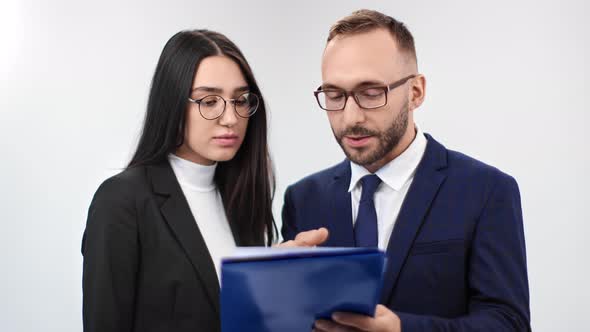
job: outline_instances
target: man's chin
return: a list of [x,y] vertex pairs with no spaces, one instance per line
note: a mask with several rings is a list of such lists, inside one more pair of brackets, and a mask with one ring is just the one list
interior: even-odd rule
[[345,148],[344,151],[347,158],[356,164],[363,166],[371,164],[373,161],[371,157],[373,151],[369,149],[363,148],[365,149],[353,149]]

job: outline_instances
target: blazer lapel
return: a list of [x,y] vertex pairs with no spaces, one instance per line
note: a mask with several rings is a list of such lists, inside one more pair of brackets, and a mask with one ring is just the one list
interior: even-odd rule
[[381,300],[381,303],[386,303],[391,296],[406,258],[433,200],[446,177],[445,169],[447,164],[446,155],[446,150],[441,144],[437,142],[430,136],[426,135],[428,142],[423,158],[417,169],[412,183],[404,200],[394,228],[388,244],[387,253],[387,263]]
[[210,300],[211,304],[216,311],[219,312],[219,298],[220,288],[214,264],[202,235],[195,221],[185,197],[169,164],[166,161],[156,165],[148,167],[148,175],[151,179],[154,192],[161,197],[161,202],[160,209],[164,218],[172,230],[188,257],[193,266],[198,277],[204,285]]
[[349,162],[350,161],[346,160],[336,166],[334,179],[328,192],[330,193],[333,199],[331,208],[333,217],[328,222],[328,228],[330,233],[328,243],[334,243],[338,246],[347,247],[355,247],[354,232],[352,218],[351,195],[348,190],[351,174]]

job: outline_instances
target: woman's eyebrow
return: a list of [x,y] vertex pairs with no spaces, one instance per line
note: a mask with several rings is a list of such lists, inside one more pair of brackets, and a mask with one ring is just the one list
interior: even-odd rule
[[251,90],[249,86],[242,86],[240,87],[239,87],[235,89],[234,88],[234,92],[243,92]]
[[217,87],[200,86],[192,89],[192,91],[201,91],[217,93],[222,93],[223,91],[222,89]]
[[[192,91],[202,91],[216,93],[222,93],[223,89],[216,87],[203,86],[199,86],[194,88],[193,87]],[[248,91],[250,90],[249,86],[242,86],[234,89],[234,93],[237,92],[243,92]]]

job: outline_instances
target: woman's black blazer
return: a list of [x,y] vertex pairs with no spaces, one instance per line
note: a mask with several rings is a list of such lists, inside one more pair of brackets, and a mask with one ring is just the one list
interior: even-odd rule
[[89,208],[87,223],[82,242],[83,266],[83,316],[84,332],[106,331],[110,332],[151,331],[220,331],[219,283],[211,257],[184,195],[168,162],[164,161],[156,165],[131,168],[106,180],[98,189]]

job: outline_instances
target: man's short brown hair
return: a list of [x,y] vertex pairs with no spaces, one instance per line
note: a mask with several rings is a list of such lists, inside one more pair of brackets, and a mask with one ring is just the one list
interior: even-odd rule
[[400,50],[401,51],[409,54],[412,59],[416,62],[416,54],[413,36],[404,24],[391,17],[377,11],[365,9],[360,9],[336,22],[330,29],[328,38],[328,42],[338,35],[346,35],[367,32],[376,29],[383,28],[390,32],[393,37],[396,41]]

